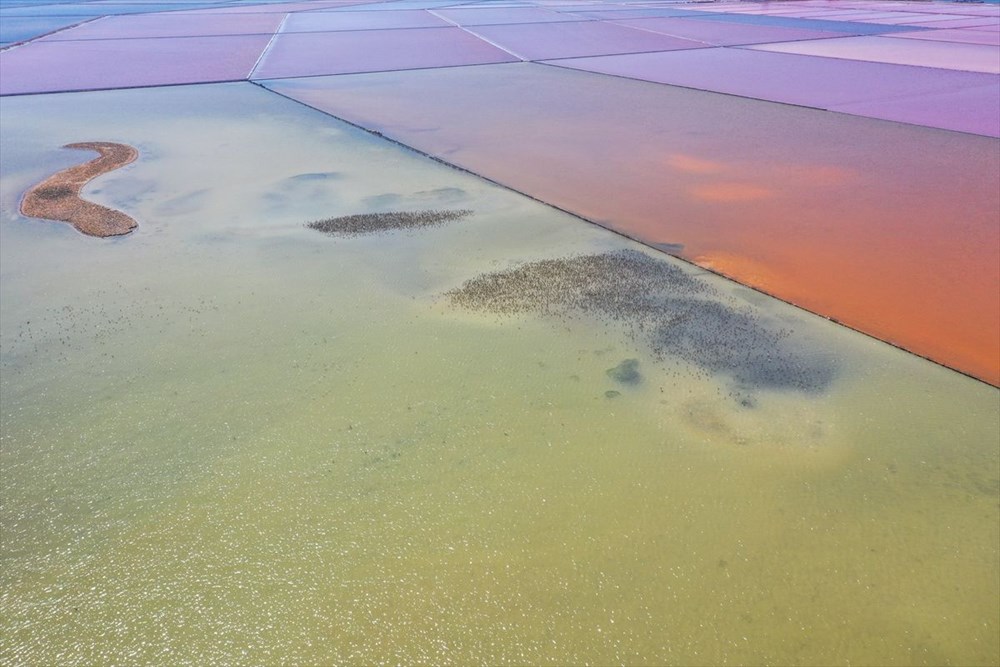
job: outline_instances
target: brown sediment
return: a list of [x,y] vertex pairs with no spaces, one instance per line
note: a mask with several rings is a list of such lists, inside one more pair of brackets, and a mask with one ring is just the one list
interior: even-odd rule
[[130,163],[138,157],[138,151],[133,147],[123,144],[107,142],[84,142],[68,144],[64,148],[97,151],[100,155],[91,161],[59,171],[27,191],[21,202],[20,211],[25,216],[71,223],[81,233],[92,236],[105,237],[127,234],[137,227],[137,222],[125,213],[82,199],[80,193],[83,186],[96,177]]

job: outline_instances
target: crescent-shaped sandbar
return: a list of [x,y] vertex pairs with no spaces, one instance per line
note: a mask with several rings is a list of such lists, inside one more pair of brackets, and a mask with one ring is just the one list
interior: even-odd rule
[[92,236],[105,237],[127,234],[137,227],[137,222],[125,213],[82,199],[80,193],[83,186],[96,177],[131,163],[138,157],[138,151],[130,145],[107,142],[84,142],[68,144],[64,148],[97,151],[99,156],[91,161],[62,170],[50,176],[27,191],[21,202],[20,211],[25,216],[71,223],[81,233]]

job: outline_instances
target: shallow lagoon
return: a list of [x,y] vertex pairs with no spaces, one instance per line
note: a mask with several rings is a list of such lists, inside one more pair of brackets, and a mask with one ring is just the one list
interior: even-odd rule
[[[1000,613],[998,395],[992,388],[718,278],[247,84],[4,98],[0,314],[2,429],[0,661],[16,664],[160,661],[179,664],[297,662],[744,664],[767,663],[989,664],[997,662]],[[463,306],[447,295],[474,280],[550,260],[623,251],[668,263],[680,283],[699,285],[693,298],[739,314],[785,341],[778,352],[832,370],[820,387],[755,384],[729,369],[663,350],[605,309],[523,309],[502,313]],[[141,226],[129,237],[101,240],[82,236],[65,224],[27,220],[16,214],[19,194],[46,175],[82,160],[61,144],[93,140],[123,142],[139,148],[139,161],[91,182],[83,195],[134,216]],[[470,209],[472,216],[430,228],[338,239],[304,227],[320,218],[427,209]]]

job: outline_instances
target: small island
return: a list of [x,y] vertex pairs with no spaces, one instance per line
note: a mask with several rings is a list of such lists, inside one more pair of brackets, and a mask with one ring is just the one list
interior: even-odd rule
[[68,144],[64,148],[97,151],[99,156],[91,161],[59,171],[27,191],[21,202],[20,211],[26,216],[70,223],[83,234],[99,237],[107,237],[128,234],[137,227],[137,221],[124,213],[80,198],[81,189],[90,181],[100,175],[114,170],[132,162],[138,157],[138,151],[129,145],[107,142],[84,142]]

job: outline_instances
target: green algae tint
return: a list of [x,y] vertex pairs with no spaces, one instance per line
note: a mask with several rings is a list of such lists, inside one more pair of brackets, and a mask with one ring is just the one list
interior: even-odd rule
[[[4,99],[0,320],[2,427],[0,661],[6,664],[172,663],[699,664],[989,664],[998,662],[998,390],[805,314],[243,83],[226,85]],[[79,158],[57,146],[91,139],[136,145],[141,160],[89,184],[82,195],[133,216],[141,226],[128,238],[102,240],[16,214],[23,190]],[[390,211],[472,210],[463,220],[369,236],[331,237],[304,227],[313,220]],[[579,266],[606,266],[607,257],[624,258],[658,280],[643,303],[591,276],[578,285]],[[750,327],[712,339],[655,336],[658,309],[680,305],[689,319]],[[741,344],[794,361],[763,377],[742,370],[735,357],[705,346]],[[828,369],[820,383],[758,381],[814,367]],[[495,290],[514,275],[536,287],[536,302]],[[574,301],[546,296],[553,285],[580,286]]]

